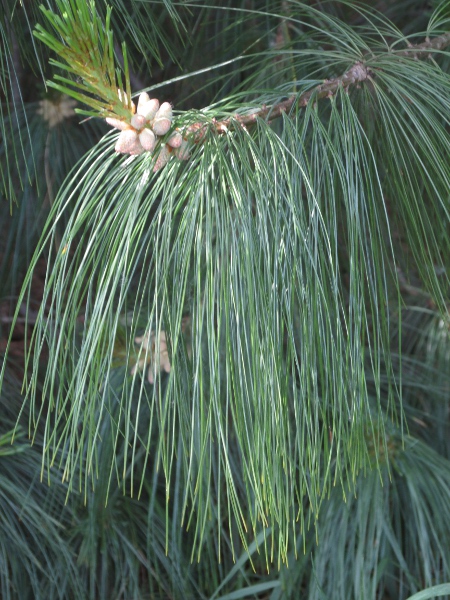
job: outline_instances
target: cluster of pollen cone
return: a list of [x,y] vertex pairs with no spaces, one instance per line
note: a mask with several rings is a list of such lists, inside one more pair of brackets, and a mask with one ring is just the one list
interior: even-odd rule
[[[105,118],[108,124],[121,131],[115,147],[116,152],[133,155],[137,155],[147,152],[153,153],[155,149],[159,149],[154,167],[155,172],[162,168],[168,161],[173,154],[183,161],[188,158],[188,143],[179,131],[175,130],[165,141],[158,144],[160,139],[168,134],[172,126],[173,117],[171,104],[167,102],[160,104],[157,99],[151,99],[146,92],[140,94],[137,107],[132,102],[132,115],[130,121],[113,118]],[[119,90],[119,98],[122,99],[122,94]]]

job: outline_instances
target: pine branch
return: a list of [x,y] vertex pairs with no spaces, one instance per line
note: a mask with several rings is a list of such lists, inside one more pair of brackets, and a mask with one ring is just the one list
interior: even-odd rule
[[[315,101],[324,98],[331,98],[340,88],[347,89],[354,84],[358,85],[373,75],[372,70],[361,61],[357,61],[341,76],[327,80],[312,89],[300,94],[294,94],[287,99],[271,106],[264,105],[258,110],[246,115],[238,115],[219,121],[214,119],[212,128],[220,135],[227,133],[230,128],[237,126],[246,127],[255,124],[257,119],[272,120],[291,110],[294,105],[305,108],[313,97]],[[416,59],[430,58],[430,53],[434,51],[441,51],[450,44],[450,32],[432,39],[428,39],[423,43],[415,45],[409,44],[407,49],[395,53],[396,55]],[[184,140],[197,144],[203,141],[207,132],[211,127],[211,123],[197,122],[190,125],[182,132]]]
[[[88,3],[77,0],[72,0],[69,6],[57,0],[61,17],[46,8],[40,7],[59,38],[47,32],[38,25],[35,35],[66,61],[66,65],[53,61],[53,65],[61,67],[76,77],[75,81],[59,76],[54,77],[61,83],[49,83],[55,88],[90,106],[94,111],[78,111],[88,115],[106,117],[109,124],[121,131],[115,151],[127,154],[139,154],[148,151],[155,155],[155,171],[165,165],[173,153],[183,160],[189,156],[188,147],[190,143],[201,144],[210,129],[220,135],[225,133],[232,127],[246,127],[256,123],[258,119],[272,120],[291,110],[294,106],[305,107],[310,101],[333,96],[340,88],[347,89],[364,81],[372,75],[371,68],[361,61],[357,61],[342,75],[328,80],[301,94],[294,94],[285,100],[270,106],[264,105],[250,114],[242,115],[237,114],[226,119],[209,122],[196,122],[175,131],[171,109],[165,102],[161,107],[169,114],[162,115],[153,111],[147,116],[141,111],[149,106],[149,97],[145,94],[140,100],[140,104],[146,106],[136,115],[136,106],[131,101],[130,78],[124,45],[122,50],[124,61],[124,81],[116,67],[110,22],[112,10],[108,8],[105,25],[101,20],[92,1]],[[442,50],[450,44],[450,31],[440,36],[416,45],[408,44],[408,48],[393,53],[397,56],[410,57],[416,59],[429,57],[431,52]],[[164,126],[162,130],[155,123],[161,120],[164,116]],[[160,104],[156,99],[152,99],[152,103]]]
[[[184,523],[194,532],[193,556],[200,552],[214,490],[220,490],[218,513],[247,548],[264,522],[274,532],[271,556],[286,561],[298,531],[303,535],[309,513],[314,521],[332,485],[356,480],[358,470],[381,464],[391,447],[386,421],[401,412],[401,397],[397,392],[396,354],[391,353],[391,288],[397,293],[400,276],[391,283],[390,264],[398,264],[390,238],[388,198],[402,218],[414,261],[427,271],[426,286],[440,299],[446,284],[435,275],[448,253],[448,134],[436,114],[448,114],[449,81],[436,70],[417,68],[413,59],[449,45],[450,34],[408,49],[389,49],[354,63],[337,38],[336,62],[351,64],[344,74],[249,115],[189,125],[189,113],[178,123],[182,130],[173,132],[172,107],[142,94],[134,110],[127,84],[127,108],[118,100],[113,45],[107,25],[93,29],[82,0],[63,0],[78,10],[55,21],[74,52],[61,48],[77,80],[66,84],[102,98],[103,65],[107,65],[105,87],[123,112],[109,114],[107,106],[96,113],[121,131],[115,148],[127,154],[160,151],[154,168],[183,145],[182,136],[216,133],[255,122],[257,117],[269,120],[375,76],[381,80],[376,127],[365,129],[347,93],[331,104],[329,120],[311,110],[305,119],[287,120],[281,134],[267,126],[260,137],[232,135],[204,145],[187,170],[167,169],[162,177],[149,178],[149,160],[117,161],[108,150],[109,138],[105,138],[78,164],[56,198],[17,304],[21,305],[40,257],[64,222],[63,239],[49,259],[49,274],[27,355],[26,401],[31,403],[32,428],[46,419],[45,464],[60,462],[71,487],[92,473],[123,473],[124,488],[129,471],[143,489],[167,489],[164,500],[178,506],[173,525]],[[147,370],[152,389],[139,378],[137,367],[129,379],[114,365],[117,334],[126,327],[123,367],[131,360]],[[423,106],[404,100],[411,87],[411,96],[424,99]],[[182,320],[190,314],[190,332],[185,337]],[[43,347],[49,352],[44,374],[41,357]],[[147,478],[151,462],[159,478]],[[311,51],[312,70],[317,68],[317,53]],[[366,47],[355,34],[353,48]],[[270,93],[279,93],[276,84],[264,87]],[[416,88],[407,77],[416,70]],[[371,95],[360,98],[371,109]],[[145,453],[145,467],[136,461]],[[99,45],[97,32],[105,33]],[[269,60],[278,54],[270,49]]]
[[263,106],[260,110],[248,115],[237,115],[231,118],[216,122],[215,127],[218,133],[222,134],[226,132],[233,122],[245,127],[256,122],[257,119],[275,119],[291,109],[296,104],[302,107],[306,106],[314,95],[314,100],[328,97],[332,97],[340,87],[347,88],[353,84],[357,84],[367,79],[370,74],[370,70],[362,62],[358,61],[347,71],[341,76],[328,80],[312,89],[299,95],[293,95],[286,100],[269,107]]
[[[305,107],[314,96],[314,101],[327,97],[332,97],[340,87],[346,89],[367,79],[371,74],[371,70],[363,62],[359,61],[341,76],[328,80],[312,89],[299,95],[292,95],[288,99],[269,107],[265,106],[249,115],[236,115],[231,118],[215,122],[215,129],[220,134],[226,133],[233,123],[245,127],[253,124],[259,119],[275,119],[291,109],[295,105]],[[450,45],[450,32],[416,45],[409,44],[407,49],[395,53],[396,55],[412,58],[416,60],[430,57],[430,53],[434,51],[440,51]],[[197,123],[190,126],[190,130],[195,131],[201,130],[205,127],[205,123]]]
[[416,45],[408,44],[408,48],[395,54],[398,56],[405,56],[412,57],[416,59],[423,58],[425,52],[425,57],[429,58],[431,52],[440,51],[450,45],[450,32],[448,32],[431,40],[428,37],[425,42]]

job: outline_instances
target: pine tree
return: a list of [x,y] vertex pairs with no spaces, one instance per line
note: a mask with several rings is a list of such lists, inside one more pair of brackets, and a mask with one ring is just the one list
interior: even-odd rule
[[[0,577],[2,598],[259,598],[402,599],[431,586],[417,598],[450,595],[450,324],[450,127],[450,2],[363,3],[330,1],[143,2],[126,0],[51,0],[43,7],[3,0],[0,35],[2,217],[6,231],[0,246],[4,353],[1,375],[0,490]],[[13,357],[18,327],[22,327],[25,346],[24,364]],[[36,298],[36,276],[46,270],[41,298]]]

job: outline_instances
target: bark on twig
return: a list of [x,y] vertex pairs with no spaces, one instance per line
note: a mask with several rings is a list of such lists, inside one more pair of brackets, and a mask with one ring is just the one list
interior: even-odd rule
[[428,39],[424,42],[420,44],[414,45],[410,44],[407,49],[395,53],[398,56],[407,56],[411,57],[418,59],[424,57],[424,52],[427,57],[432,51],[439,51],[450,45],[450,32],[446,33],[433,39],[432,40]]
[[[263,106],[258,110],[248,115],[239,115],[223,120],[214,122],[214,128],[218,134],[224,134],[234,125],[246,126],[254,124],[259,119],[275,119],[283,113],[288,111],[295,105],[302,107],[306,106],[313,95],[317,99],[334,96],[339,87],[347,88],[366,80],[371,74],[370,68],[362,62],[358,61],[341,76],[328,80],[312,89],[300,94],[295,94],[283,101],[269,107]],[[426,58],[434,51],[439,51],[450,45],[450,31],[431,40],[429,39],[420,44],[412,45],[401,51],[395,52],[396,56],[411,57],[415,59]],[[194,123],[187,128],[188,133],[193,134],[194,142],[200,142],[210,125],[203,123]]]

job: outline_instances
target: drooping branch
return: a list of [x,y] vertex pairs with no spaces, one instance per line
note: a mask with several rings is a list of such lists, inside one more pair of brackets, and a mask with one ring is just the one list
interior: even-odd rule
[[[333,96],[340,87],[347,88],[365,80],[370,76],[371,70],[362,62],[358,61],[347,71],[341,76],[325,81],[312,89],[300,94],[296,94],[281,102],[269,107],[265,106],[249,115],[235,115],[234,117],[214,122],[216,131],[220,134],[227,132],[232,123],[246,127],[255,123],[257,119],[275,119],[291,109],[294,105],[305,107],[314,95],[315,100]],[[429,39],[420,44],[414,45],[410,44],[407,48],[395,53],[396,56],[412,57],[417,60],[421,58],[428,58],[433,51],[439,51],[450,45],[450,31],[431,40]],[[197,123],[190,126],[191,131],[201,131],[205,128],[205,123]]]
[[[41,8],[54,32],[50,33],[38,24],[35,35],[67,63],[54,62],[55,66],[64,68],[76,78],[72,79],[56,75],[57,82],[49,82],[53,87],[92,108],[91,111],[77,110],[84,114],[106,118],[108,123],[122,132],[115,150],[127,154],[138,154],[150,151],[155,158],[155,170],[161,169],[175,153],[178,158],[185,159],[189,156],[188,144],[200,144],[208,131],[214,131],[220,135],[226,133],[230,128],[251,126],[259,119],[272,120],[291,110],[294,106],[305,107],[310,101],[332,96],[341,88],[346,89],[371,77],[370,67],[362,61],[355,62],[343,75],[325,81],[308,91],[294,94],[282,101],[271,106],[263,105],[249,114],[237,114],[222,120],[195,122],[178,129],[171,119],[164,118],[164,124],[169,123],[169,129],[160,127],[157,116],[135,114],[136,108],[131,99],[130,75],[124,46],[122,53],[124,63],[123,74],[116,67],[112,31],[110,26],[111,10],[108,8],[105,24],[97,12],[94,0],[71,0],[70,9],[61,0],[57,0],[60,14]],[[391,49],[392,54],[416,59],[429,57],[432,52],[441,51],[450,44],[450,31],[431,40],[427,38],[425,42],[399,50]],[[145,104],[149,99],[146,94],[141,104]],[[168,111],[167,103],[162,103]],[[151,99],[154,104],[159,101]]]
[[317,99],[334,96],[339,87],[348,88],[350,85],[360,83],[368,78],[370,71],[363,63],[358,61],[347,71],[341,76],[325,81],[321,84],[299,95],[297,94],[291,96],[287,99],[270,107],[264,106],[259,110],[247,115],[237,115],[231,118],[216,122],[215,126],[218,133],[225,133],[233,122],[245,127],[256,122],[257,119],[274,119],[280,116],[284,112],[289,111],[295,104],[301,107],[305,107],[308,103],[313,95]]
[[[293,106],[304,107],[314,98],[314,102],[322,98],[331,97],[341,88],[346,89],[353,85],[357,85],[366,80],[373,74],[371,69],[361,61],[356,61],[343,75],[327,80],[302,94],[294,94],[285,100],[270,106],[264,105],[250,114],[244,115],[236,115],[223,120],[213,120],[212,123],[198,122],[189,125],[181,131],[184,144],[190,143],[199,144],[204,140],[207,132],[212,130],[221,135],[226,133],[233,127],[246,127],[255,124],[258,119],[272,120],[291,110]],[[450,45],[450,31],[431,40],[429,39],[422,43],[415,45],[409,44],[408,48],[393,52],[397,56],[409,57],[414,59],[427,58],[434,51],[439,51]],[[162,146],[166,153],[162,161],[158,159],[155,166],[155,171],[166,164],[173,152],[172,148],[167,144]],[[183,146],[182,158],[186,159],[189,155]]]

